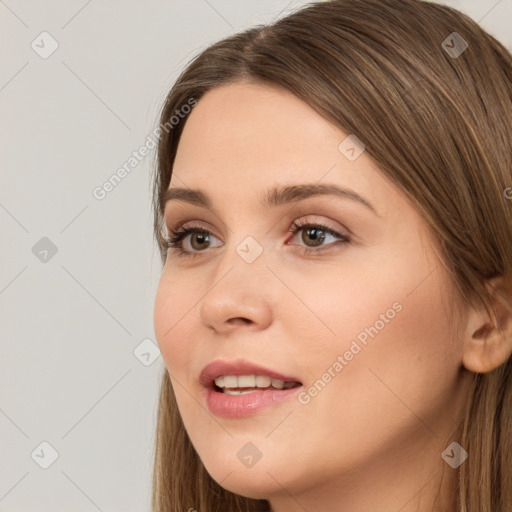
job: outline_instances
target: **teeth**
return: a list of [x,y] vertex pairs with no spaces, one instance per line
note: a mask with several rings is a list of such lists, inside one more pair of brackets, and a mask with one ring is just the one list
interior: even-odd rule
[[234,388],[239,387],[238,384],[238,377],[236,376],[224,376],[224,380],[223,387]]
[[271,380],[272,386],[278,389],[283,389],[285,384],[284,381],[277,379],[272,378]]
[[[224,393],[232,395],[239,395],[252,392],[255,390],[239,390],[235,388],[268,388],[271,386],[276,389],[288,389],[295,386],[295,382],[290,382],[286,383],[279,379],[275,379],[268,376],[254,375],[228,376],[221,376],[214,379],[215,384],[220,388],[224,388]],[[227,388],[233,388],[228,390]]]
[[256,376],[254,375],[245,375],[241,376],[238,376],[238,386],[236,387],[255,387],[256,385]]
[[244,391],[238,390],[232,390],[224,389],[223,393],[230,395],[241,395],[254,392],[254,390],[242,390]]
[[256,384],[254,384],[258,387],[263,388],[269,387],[271,384],[271,378],[267,376],[256,376]]

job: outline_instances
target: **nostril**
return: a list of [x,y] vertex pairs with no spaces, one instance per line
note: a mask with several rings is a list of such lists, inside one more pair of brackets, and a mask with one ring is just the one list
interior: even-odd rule
[[230,322],[228,323],[237,325],[238,324],[251,324],[252,322],[252,321],[243,317],[235,317],[237,318],[232,318],[227,321]]

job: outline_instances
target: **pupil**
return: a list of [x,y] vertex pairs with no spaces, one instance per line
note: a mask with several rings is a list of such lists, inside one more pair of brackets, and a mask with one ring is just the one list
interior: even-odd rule
[[[196,233],[196,239],[199,239],[199,244],[204,243],[204,242],[207,238],[206,234]],[[191,239],[194,240],[194,237]]]
[[[318,243],[314,245],[320,245],[321,243],[325,238],[325,234],[323,234],[323,231],[315,228],[309,228],[307,231],[308,234],[313,240],[318,242]],[[317,232],[322,233],[321,235],[315,234],[311,237],[311,233],[319,233]]]

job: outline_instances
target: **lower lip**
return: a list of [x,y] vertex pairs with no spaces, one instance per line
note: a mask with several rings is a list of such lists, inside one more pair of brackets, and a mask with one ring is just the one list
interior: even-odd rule
[[249,416],[256,413],[262,409],[274,405],[278,405],[298,392],[302,387],[302,385],[293,388],[280,390],[275,389],[269,390],[256,391],[240,395],[230,395],[216,391],[212,388],[205,388],[206,400],[209,410],[217,416],[227,418],[240,418]]

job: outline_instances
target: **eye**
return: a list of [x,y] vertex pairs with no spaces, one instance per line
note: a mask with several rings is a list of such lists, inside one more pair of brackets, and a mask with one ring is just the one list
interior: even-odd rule
[[[302,232],[301,240],[305,242],[307,246],[301,246],[303,254],[308,254],[330,249],[334,246],[344,245],[350,243],[350,237],[342,234],[320,223],[313,223],[302,220],[300,221],[294,221],[289,229],[295,236],[298,232]],[[339,238],[339,242],[327,245],[321,245],[325,240],[327,235],[328,236]],[[311,239],[313,244],[314,245],[307,245]]]
[[[304,246],[300,246],[303,253],[308,254],[330,249],[334,246],[344,245],[350,243],[350,237],[342,234],[322,224],[302,221],[294,221],[289,230],[294,235],[302,231],[303,233],[301,239],[307,244]],[[178,257],[195,257],[211,246],[204,244],[209,244],[211,237],[216,238],[210,232],[199,225],[186,226],[188,227],[181,226],[175,230],[171,230],[171,235],[163,242],[166,249],[175,251]],[[340,239],[337,243],[326,245],[322,245],[328,235],[329,236]],[[191,250],[184,247],[186,240],[189,235],[188,244],[193,248]],[[311,240],[313,245],[308,245]]]
[[199,255],[198,253],[184,248],[184,243],[185,239],[188,235],[192,235],[189,241],[193,249],[197,250],[200,252],[207,247],[200,247],[210,240],[213,236],[209,231],[198,225],[186,226],[188,227],[181,226],[176,229],[170,231],[170,236],[165,240],[164,245],[166,249],[175,251],[179,257],[194,257]]

